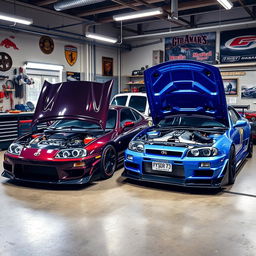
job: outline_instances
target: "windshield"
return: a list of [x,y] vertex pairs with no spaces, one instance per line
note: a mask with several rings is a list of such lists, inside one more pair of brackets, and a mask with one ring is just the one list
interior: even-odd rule
[[129,107],[131,107],[137,110],[142,113],[144,113],[146,108],[147,98],[143,96],[131,96],[129,104]]
[[113,99],[111,104],[113,105],[117,105],[124,106],[126,105],[127,97],[128,96],[118,96]]
[[160,120],[159,126],[162,127],[177,126],[194,127],[205,128],[218,127],[225,128],[225,125],[215,120],[205,117],[185,116],[181,116],[179,117],[175,117],[167,118],[161,121]]
[[[52,129],[66,129],[70,128],[79,129],[101,129],[101,127],[97,124],[91,122],[79,120],[61,120],[53,123],[49,128]],[[116,125],[117,113],[117,111],[112,109],[108,111],[108,115],[106,125],[106,129],[114,129]]]

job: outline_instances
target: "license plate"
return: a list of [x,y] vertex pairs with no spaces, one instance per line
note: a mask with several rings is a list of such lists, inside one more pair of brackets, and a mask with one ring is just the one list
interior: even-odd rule
[[158,162],[152,162],[152,170],[160,171],[171,172],[172,172],[172,164],[168,163]]

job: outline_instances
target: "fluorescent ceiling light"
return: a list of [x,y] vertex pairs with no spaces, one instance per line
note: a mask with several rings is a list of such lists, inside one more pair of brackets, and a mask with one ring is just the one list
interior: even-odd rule
[[31,62],[27,62],[26,64],[26,68],[36,69],[47,70],[61,71],[63,70],[63,66],[62,65],[48,64],[43,63]]
[[11,22],[18,23],[26,25],[31,25],[33,22],[33,20],[28,18],[26,18],[19,16],[9,14],[0,12],[0,20],[3,20]]
[[228,10],[232,8],[233,7],[233,3],[229,0],[217,0],[224,8]]
[[134,19],[146,17],[151,16],[163,14],[163,9],[161,8],[153,8],[151,9],[139,11],[136,11],[128,13],[116,15],[113,16],[113,19],[116,21],[120,21]]
[[107,42],[112,43],[116,43],[117,41],[117,39],[115,38],[110,37],[103,35],[93,33],[89,32],[87,32],[86,35],[87,38],[89,38],[93,39]]

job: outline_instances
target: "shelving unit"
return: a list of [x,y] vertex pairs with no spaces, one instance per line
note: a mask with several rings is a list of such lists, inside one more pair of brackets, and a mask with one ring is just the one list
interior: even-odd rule
[[142,75],[133,75],[129,76],[126,76],[126,82],[123,84],[130,87],[126,88],[128,87],[125,88],[129,90],[127,91],[134,92],[138,92],[142,90],[140,88],[145,86],[144,80],[144,76]]

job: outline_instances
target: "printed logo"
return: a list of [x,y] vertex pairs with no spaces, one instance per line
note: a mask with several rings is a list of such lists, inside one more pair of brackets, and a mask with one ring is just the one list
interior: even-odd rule
[[161,151],[162,156],[163,155],[167,155],[167,151]]
[[242,36],[233,38],[229,40],[225,43],[225,47],[226,47],[233,50],[246,50],[251,49],[256,47],[256,36],[252,35],[247,35],[249,36]]
[[33,156],[39,156],[40,154],[40,150],[39,150],[33,154],[35,155]]
[[15,43],[11,40],[7,38],[3,40],[2,40],[0,44],[0,46],[4,47],[8,49],[9,48],[13,48],[15,50],[19,50],[19,49]]

